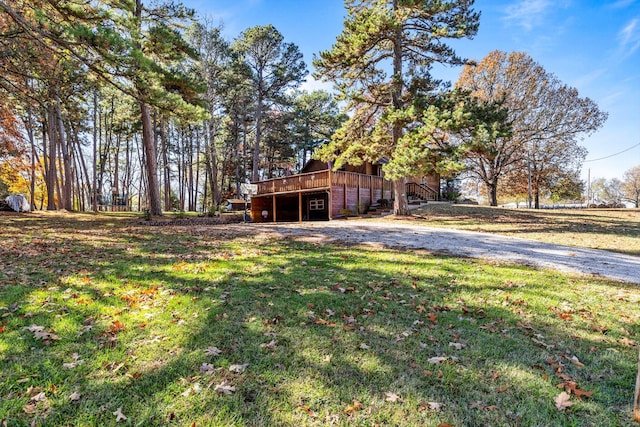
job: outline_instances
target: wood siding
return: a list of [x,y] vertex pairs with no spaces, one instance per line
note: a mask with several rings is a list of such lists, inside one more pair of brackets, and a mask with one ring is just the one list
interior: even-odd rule
[[306,173],[292,176],[256,182],[258,194],[252,197],[252,219],[256,222],[263,222],[262,211],[268,211],[266,222],[281,221],[289,221],[301,219],[312,219],[307,206],[307,201],[311,194],[320,194],[323,190],[328,193],[326,219],[330,219],[342,216],[342,209],[348,209],[355,213],[363,213],[371,206],[376,204],[379,199],[392,200],[392,183],[379,176],[367,175],[353,172],[324,170]]

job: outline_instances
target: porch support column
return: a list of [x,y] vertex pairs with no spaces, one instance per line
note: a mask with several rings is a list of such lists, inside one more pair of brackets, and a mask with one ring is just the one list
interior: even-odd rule
[[369,175],[369,190],[370,197],[369,195],[370,201],[369,205],[372,206],[374,203],[374,192],[373,183],[374,183],[372,175]]
[[273,221],[275,224],[277,217],[276,219],[277,213],[276,215],[277,210],[276,201],[276,195],[273,195],[272,197],[273,215]]
[[299,222],[302,222],[303,220],[303,213],[302,209],[303,205],[302,200],[302,192],[300,192],[298,193],[299,209]]
[[328,195],[328,219],[332,221],[333,199],[332,195],[333,185],[333,178],[331,168],[329,168],[328,177],[329,188]]

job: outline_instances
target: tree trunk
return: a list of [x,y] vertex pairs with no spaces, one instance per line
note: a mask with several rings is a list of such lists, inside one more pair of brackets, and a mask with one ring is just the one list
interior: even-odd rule
[[252,181],[254,182],[259,180],[259,167],[260,151],[260,147],[262,132],[262,101],[262,97],[259,93],[256,111],[256,136],[254,146],[252,166]]
[[[394,109],[400,111],[403,107],[402,95],[403,83],[402,41],[402,30],[399,26],[395,31],[394,39],[393,78],[392,100]],[[398,216],[409,216],[410,214],[406,193],[406,177],[397,179],[393,181],[394,194],[394,213]],[[402,124],[396,121],[393,125],[392,134],[392,142],[393,148],[397,146],[403,133]],[[393,7],[394,11],[398,10],[398,0],[393,0]]]
[[73,211],[72,200],[72,164],[70,151],[67,143],[63,120],[60,100],[58,95],[56,92],[56,114],[58,126],[59,140],[63,161],[64,176],[62,178],[62,198],[61,203],[63,208],[68,211]]
[[409,216],[410,214],[406,193],[406,178],[403,178],[393,181],[394,195],[394,211],[395,215],[400,216]]
[[35,191],[36,169],[37,152],[36,151],[34,134],[33,125],[33,118],[31,113],[31,109],[28,109],[26,113],[27,114],[25,126],[26,128],[30,145],[31,154],[30,155],[30,202],[31,210],[35,210]]
[[91,199],[92,211],[97,212],[98,208],[97,191],[97,162],[98,148],[97,144],[98,138],[98,113],[97,90],[95,90],[93,96],[93,154],[92,165],[93,169],[92,172]]
[[197,202],[199,189],[200,177],[201,166],[200,162],[201,154],[201,146],[200,133],[197,127],[195,131],[196,133],[196,143],[195,168],[195,172],[194,199],[193,204],[194,208],[193,211],[197,211]]
[[485,181],[486,187],[486,189],[489,200],[489,205],[492,206],[497,206],[497,182],[493,182],[487,183]]
[[55,107],[52,103],[47,107],[48,116],[47,120],[48,128],[47,130],[49,147],[48,148],[49,153],[48,168],[45,181],[47,192],[47,210],[56,210],[55,195],[56,171],[56,144],[57,140],[55,122],[56,122]]
[[163,173],[164,202],[164,210],[171,210],[171,200],[170,177],[170,171],[169,158],[168,153],[169,149],[166,132],[166,122],[163,114],[160,119],[160,141],[162,153]]
[[143,100],[139,101],[142,123],[142,139],[145,155],[146,165],[148,205],[149,211],[151,215],[155,215],[162,216],[161,200],[157,178],[157,167],[156,152],[153,133],[154,135],[149,107]]

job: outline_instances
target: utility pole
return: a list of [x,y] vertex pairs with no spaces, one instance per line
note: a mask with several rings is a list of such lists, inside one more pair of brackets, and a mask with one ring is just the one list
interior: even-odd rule
[[587,201],[586,206],[588,209],[591,199],[591,189],[590,172],[590,168],[588,168],[588,173],[587,192]]

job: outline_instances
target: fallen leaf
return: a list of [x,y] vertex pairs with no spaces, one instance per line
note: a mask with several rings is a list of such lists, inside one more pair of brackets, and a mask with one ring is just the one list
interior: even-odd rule
[[371,347],[368,345],[364,343],[361,343],[359,347],[360,349],[365,350],[369,350]]
[[364,407],[363,406],[358,400],[354,399],[352,404],[348,405],[344,412],[347,415],[351,415],[351,414],[360,410]]
[[221,394],[230,395],[236,392],[236,388],[224,380],[222,383],[215,386],[214,391],[215,391]]
[[109,329],[111,333],[117,333],[122,331],[126,329],[126,327],[121,321],[117,320],[116,320],[112,322]]
[[269,350],[274,350],[276,345],[278,344],[277,340],[273,340],[268,343],[259,345],[263,348]]
[[396,403],[397,402],[401,402],[403,401],[401,397],[395,393],[391,392],[385,392],[385,401],[390,402]]
[[576,388],[574,391],[574,395],[579,399],[583,398],[581,397],[586,397],[590,398],[593,396],[593,392],[589,392]]
[[571,394],[577,387],[577,383],[574,381],[566,381],[557,385],[558,388],[563,389],[568,393]]
[[116,411],[112,413],[115,417],[116,415],[116,422],[125,421],[128,419],[122,412],[122,407],[119,407]]
[[574,402],[570,402],[570,395],[566,392],[562,391],[558,396],[556,396],[555,400],[556,408],[561,411],[562,411],[571,406],[575,403]]
[[196,383],[194,384],[182,393],[182,396],[186,397],[191,395],[199,393],[201,390],[202,389],[199,383]]
[[202,364],[200,367],[200,371],[208,375],[211,375],[214,371],[215,369],[213,364],[206,363],[202,363]]
[[624,346],[631,347],[635,346],[637,343],[633,340],[626,338],[628,337],[623,337],[620,341]]
[[77,401],[81,398],[81,394],[74,392],[69,397],[70,400],[73,401]]
[[461,343],[455,342],[449,342],[449,347],[453,347],[457,350],[460,350],[464,348],[465,346],[466,345]]
[[422,411],[426,409],[428,409],[436,412],[440,410],[444,405],[444,404],[437,402],[425,402],[427,403],[422,403],[418,409],[418,411]]
[[243,373],[249,365],[248,363],[246,364],[238,364],[230,365],[229,370],[230,372],[239,373]]
[[440,364],[447,360],[449,358],[447,357],[432,357],[427,360],[428,363],[433,364]]
[[31,400],[36,401],[34,402],[46,401],[47,399],[45,392],[39,392],[39,393],[32,397]]
[[216,347],[209,347],[203,352],[208,356],[217,356],[223,353],[222,352],[222,351]]
[[302,405],[297,408],[304,411],[308,413],[306,414],[313,418],[316,418],[317,416],[313,410],[308,406],[304,405]]
[[572,356],[569,360],[575,365],[581,368],[585,367],[585,365],[581,362],[580,361],[576,356]]

